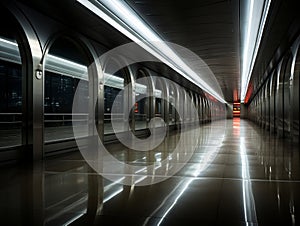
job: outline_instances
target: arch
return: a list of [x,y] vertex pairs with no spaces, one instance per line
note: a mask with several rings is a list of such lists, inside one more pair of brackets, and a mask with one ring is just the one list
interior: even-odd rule
[[[148,129],[150,120],[154,117],[154,108],[155,104],[154,91],[154,83],[149,70],[145,68],[138,68],[135,72],[135,91],[136,89],[135,98],[137,95],[141,95],[142,99],[140,99],[137,103],[135,99],[136,108],[134,116],[135,120],[135,130]],[[142,86],[146,89],[146,93],[143,93],[142,88],[141,90],[138,86]]]
[[204,92],[201,96],[201,100],[202,112],[202,124],[206,123],[207,117],[207,108],[205,99],[205,95]]
[[195,92],[193,93],[194,99],[194,104],[197,111],[194,116],[195,120],[194,123],[195,123],[199,124],[199,120],[200,122],[199,117],[199,97],[197,93]]
[[201,120],[201,102],[200,95],[199,93],[195,93],[197,105],[196,107],[197,109],[197,115],[198,113],[197,118],[198,123],[200,126]]
[[208,114],[208,121],[206,122],[211,122],[212,118],[212,107],[211,100],[210,99],[206,97],[207,106]]
[[[182,103],[184,103],[185,107],[184,106],[184,111],[185,121],[184,119],[185,124],[190,124],[192,119],[191,116],[192,116],[191,113],[191,107],[193,100],[192,95],[190,90],[184,89],[183,88],[184,95],[184,99]],[[187,101],[190,100],[192,101]]]
[[179,95],[178,90],[173,84],[169,84],[168,89],[169,90],[168,103],[169,107],[168,105],[169,111],[168,110],[169,116],[168,115],[169,126],[173,127],[177,125],[176,124],[181,122],[181,120],[184,120],[176,117],[176,108],[174,107],[178,106],[177,103],[178,101],[179,103]]
[[[26,77],[25,71],[26,65],[21,63],[26,61],[24,54],[21,55],[20,49],[23,44],[20,40],[24,36],[22,28],[13,15],[0,5],[0,19],[1,17],[0,26],[1,27],[0,34],[0,97],[1,95],[0,104],[0,161],[9,160],[7,161],[16,159],[21,150],[25,140],[23,138],[27,135],[22,132],[22,124],[26,123],[23,118],[24,100],[23,84]],[[11,136],[7,136],[5,140],[3,134],[11,134]],[[5,155],[2,150],[9,154]]]
[[[128,112],[127,110],[129,106],[132,106],[135,100],[134,95],[131,94],[135,92],[134,89],[135,83],[132,71],[130,67],[121,67],[121,65],[127,65],[126,59],[120,56],[113,56],[106,59],[102,59],[103,68],[104,74],[104,83],[103,81],[104,89],[104,134],[112,134],[120,132],[128,131],[134,128],[135,123],[134,118],[134,112]],[[118,112],[111,112],[112,106],[118,93],[126,86],[129,88],[124,91],[122,100],[120,100],[120,103],[116,103],[120,107],[115,110]],[[118,131],[114,131],[111,124],[111,114],[116,114],[115,118],[120,125]]]
[[262,121],[261,125],[263,129],[264,128],[266,127],[266,98],[267,100],[266,92],[267,88],[266,87],[266,83],[264,83],[264,84],[261,89],[262,89],[261,92],[262,96],[261,94],[262,111],[262,115],[261,119]]
[[285,130],[287,129],[288,125],[286,121],[285,122],[288,108],[289,110],[289,105],[287,109],[285,109],[285,108],[289,102],[289,97],[286,92],[287,86],[286,80],[284,80],[288,77],[285,75],[286,73],[287,68],[289,68],[291,63],[291,56],[289,51],[283,58],[279,64],[277,74],[277,78],[276,93],[275,97],[276,101],[276,121],[277,133],[279,137],[281,137],[285,136]]
[[34,77],[38,67],[42,54],[42,49],[35,32],[30,23],[21,11],[13,4],[7,1],[1,5],[1,11],[5,12],[2,16],[5,14],[9,14],[12,19],[5,18],[5,23],[14,23],[14,26],[10,26],[11,28],[16,29],[16,39],[20,53],[22,66],[22,139],[22,148],[20,154],[13,157],[21,156],[21,159],[28,161],[42,158],[43,143],[42,128],[40,126],[40,122],[42,117],[42,113],[38,112],[40,104],[42,100],[42,94],[41,92],[42,82]]
[[277,68],[276,68],[272,71],[270,79],[270,94],[269,107],[270,107],[269,111],[269,115],[270,131],[271,133],[275,133],[276,131],[276,119],[275,121],[276,115],[276,98],[275,100],[276,93],[277,75]]
[[264,94],[263,89],[261,89],[259,90],[258,99],[258,105],[259,103],[258,112],[258,121],[260,126],[264,125],[263,124],[263,92]]
[[[154,90],[155,104],[155,117],[160,117],[164,119],[166,125],[168,126],[169,122],[168,112],[169,110],[168,102],[166,101],[169,95],[169,91],[168,87],[164,78],[159,77],[155,77],[154,84]],[[157,92],[161,91],[160,96]]]
[[193,111],[193,109],[197,110],[198,106],[197,103],[197,99],[195,93],[196,92],[190,91],[191,98],[192,102],[190,103],[194,106],[191,106],[191,123],[194,124],[198,122],[198,115],[196,113],[198,112]]
[[[63,31],[50,36],[46,43],[41,61],[42,69],[45,75],[43,79],[44,86],[45,100],[43,97],[43,108],[44,142],[45,146],[44,151],[45,155],[51,155],[51,151],[68,148],[71,150],[77,147],[76,142],[69,142],[74,139],[71,121],[75,118],[72,112],[73,100],[75,93],[79,87],[84,94],[84,99],[82,98],[78,104],[87,104],[86,108],[81,108],[85,110],[76,115],[76,120],[80,120],[86,126],[91,129],[95,122],[97,126],[97,131],[89,129],[89,136],[99,136],[102,140],[104,131],[103,126],[103,107],[104,103],[103,96],[103,75],[100,63],[95,49],[87,39],[79,34],[73,32]],[[61,105],[60,102],[65,103],[64,98],[68,101],[65,108],[62,111],[55,107],[52,111],[48,109],[47,96],[46,90],[51,91],[51,84],[56,81],[59,82],[62,93],[61,97],[57,96],[60,101],[53,103],[57,106]],[[51,137],[51,128],[49,129],[47,123],[51,124],[55,120],[60,123],[61,129],[65,135],[60,137],[59,132],[57,137]],[[64,97],[67,93],[69,96]],[[84,76],[85,72],[88,75]],[[50,83],[50,89],[48,86]]]
[[201,109],[202,113],[202,123],[203,125],[206,121],[206,116],[207,108],[206,104],[205,99],[206,98],[204,92],[202,92],[201,97],[201,101],[202,111]]
[[291,69],[291,76],[290,85],[292,86],[290,90],[291,102],[292,108],[291,110],[292,114],[291,125],[292,137],[293,141],[299,143],[299,84],[300,64],[300,53],[299,49],[300,43],[300,35],[292,47],[293,57],[293,59]]
[[286,137],[290,137],[291,135],[291,127],[292,115],[291,94],[293,94],[289,91],[292,89],[292,76],[291,74],[292,56],[291,52],[289,52],[287,57],[288,57],[285,68],[284,72],[283,95],[283,110],[284,108],[283,115],[283,132],[284,132],[283,136]]
[[[41,59],[43,74],[44,74],[43,83],[46,83],[46,63],[47,57],[51,52],[51,48],[54,48],[56,43],[60,40],[64,40],[67,41],[73,45],[84,59],[84,63],[86,64],[86,71],[87,75],[86,80],[86,94],[89,98],[84,100],[87,105],[86,114],[82,119],[82,115],[74,114],[73,112],[75,103],[72,102],[71,118],[73,123],[73,119],[79,120],[83,120],[83,124],[81,126],[87,128],[87,135],[89,138],[94,137],[100,137],[103,141],[104,130],[103,126],[104,114],[103,108],[104,104],[103,95],[104,97],[103,89],[104,91],[103,82],[103,75],[101,65],[96,51],[90,41],[79,34],[69,31],[63,31],[55,34],[49,37],[46,43],[42,58]],[[61,147],[63,152],[70,150],[77,150],[77,145],[75,141],[66,139],[61,141],[60,143],[56,142],[45,144],[43,150],[44,156],[51,155],[52,149],[56,153]],[[78,73],[83,72],[76,66],[70,68],[70,70],[77,71],[78,77],[74,76],[68,80],[73,80],[73,85],[77,85],[74,90],[74,94],[83,87],[82,84],[83,78]],[[87,202],[88,209],[87,210],[87,216],[92,217],[97,213],[93,210],[96,210],[98,205],[98,201],[94,201],[90,199]],[[44,124],[44,109],[42,123]],[[74,83],[75,79],[79,80],[75,83]],[[97,130],[93,130],[95,125]],[[43,97],[42,104],[45,101]],[[86,104],[82,102],[78,104]],[[90,181],[90,176],[87,181]]]
[[208,103],[208,101],[205,95],[204,94],[202,101],[203,99],[203,108],[204,106],[203,111],[204,109],[203,114],[203,122],[205,123],[209,122],[209,113],[210,109]]
[[268,78],[267,82],[266,83],[265,98],[266,98],[265,103],[266,107],[265,105],[265,129],[269,131],[270,129],[270,105],[271,91],[272,77],[272,73]]
[[271,81],[271,77],[270,75],[266,83],[266,102],[265,100],[266,107],[265,122],[266,120],[265,127],[268,130],[270,130],[270,95]]

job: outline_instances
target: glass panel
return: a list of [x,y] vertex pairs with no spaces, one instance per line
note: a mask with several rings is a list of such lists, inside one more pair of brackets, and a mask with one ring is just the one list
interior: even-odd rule
[[19,52],[18,46],[15,40],[7,39],[9,38],[0,37],[0,104],[0,148],[5,147],[13,146],[17,146],[22,144],[22,78],[22,73],[21,60]]
[[198,96],[198,110],[199,114],[198,112],[199,116],[199,120],[201,124],[202,123],[203,117],[203,112],[202,114],[203,111],[202,98],[199,94]]
[[[147,84],[147,79],[143,79],[143,80],[138,83],[136,83],[136,99],[140,99],[135,104],[135,110],[134,108],[135,116],[135,128],[136,130],[145,129],[148,127],[148,123],[150,115],[150,110],[151,110],[149,94],[150,90],[149,89],[149,84]],[[140,71],[138,73],[137,79],[145,77],[146,78],[144,72]]]
[[88,118],[88,77],[87,66],[85,66],[81,56],[76,51],[76,46],[66,40],[59,40],[50,50],[48,55],[47,55],[45,67],[45,88],[44,107],[45,115],[44,113],[45,131],[45,142],[62,140],[67,139],[74,138],[72,123],[72,110],[74,94],[80,81],[82,81],[82,85],[80,87],[80,91],[82,96],[77,104],[81,106],[85,111],[77,113],[76,120],[82,122],[82,126],[87,126]]
[[[275,107],[276,107],[275,103],[276,103],[275,99],[276,91],[277,74],[277,70],[274,70],[273,74],[272,75],[272,80],[270,89],[270,126],[271,132],[275,132],[276,126],[275,116],[276,112]],[[253,112],[255,112],[255,109],[254,110],[253,108]],[[254,109],[255,107],[255,105],[254,104]]]
[[285,69],[287,65],[288,61],[288,57],[287,56],[283,58],[281,65],[281,67],[279,67],[280,70],[278,74],[277,81],[276,93],[275,97],[276,105],[276,115],[275,113],[276,119],[275,117],[276,123],[276,128],[277,132],[280,137],[283,136],[284,124],[284,84],[285,86],[284,75]]
[[206,99],[206,97],[202,97],[202,101],[203,111],[203,122],[207,122],[208,118],[208,111],[209,111]]
[[174,125],[176,121],[176,111],[175,106],[176,96],[175,89],[173,85],[172,84],[169,88],[169,125]]
[[300,65],[300,50],[298,45],[297,57],[296,55],[294,70],[293,79],[293,87],[291,91],[292,93],[292,98],[291,105],[293,106],[292,109],[292,115],[293,121],[291,122],[292,124],[293,137],[294,141],[299,143],[299,85]]
[[192,118],[193,122],[197,122],[199,121],[198,106],[198,97],[196,93],[194,93],[192,94],[193,98],[193,107],[194,107],[196,111],[194,111],[193,115],[192,113]]
[[[125,71],[121,70],[113,75],[106,73],[105,72],[104,101],[104,134],[109,134],[126,131],[128,130],[128,124],[125,117],[124,111],[125,111],[124,107],[127,106],[129,96],[120,91],[124,90],[125,84]],[[112,114],[114,114],[114,122],[118,126],[115,128],[112,127],[111,118]],[[114,104],[114,112],[111,112]]]
[[284,82],[283,87],[284,91],[284,98],[283,102],[284,106],[284,113],[283,111],[284,118],[283,123],[284,131],[284,135],[286,136],[290,136],[291,128],[292,113],[291,102],[291,95],[290,91],[292,88],[291,83],[292,85],[291,73],[292,55],[290,55],[285,69],[284,78]]
[[185,111],[185,123],[190,123],[191,121],[191,105],[193,100],[191,94],[188,90],[184,90],[185,94],[184,94],[185,96],[184,101],[185,105],[186,105],[184,109]]
[[[156,81],[154,93],[155,99],[155,117],[159,117],[163,119],[164,119],[164,106],[165,102],[162,98],[165,96],[165,92],[163,92],[163,88],[161,82],[163,81],[160,81],[157,77]],[[163,124],[165,123],[157,121],[159,122],[156,122],[155,127],[160,127],[165,125]]]

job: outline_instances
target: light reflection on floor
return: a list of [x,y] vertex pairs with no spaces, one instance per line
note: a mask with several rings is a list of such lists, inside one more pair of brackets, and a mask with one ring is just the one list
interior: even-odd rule
[[[49,159],[37,164],[33,168],[28,166],[13,167],[4,167],[0,169],[1,184],[0,188],[1,224],[8,225],[37,225],[213,225],[297,225],[300,212],[300,181],[299,146],[279,139],[249,122],[235,118],[231,120],[216,122],[202,126],[201,133],[197,147],[191,159],[173,176],[165,181],[150,186],[126,186],[119,183],[123,180],[122,175],[118,175],[119,181],[110,181],[98,175],[89,168],[79,153],[66,154],[57,158]],[[117,157],[133,164],[142,164],[148,161],[157,162],[157,168],[162,159],[168,158],[169,148],[174,147],[175,136],[171,138],[156,150],[145,154],[133,153],[116,145],[111,146]],[[142,170],[138,173],[137,182],[147,179],[148,172]]]

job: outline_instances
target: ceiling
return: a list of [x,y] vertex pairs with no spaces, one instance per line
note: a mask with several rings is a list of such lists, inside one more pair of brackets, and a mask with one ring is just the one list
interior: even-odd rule
[[[239,55],[240,51],[239,44],[239,0],[191,0],[187,1],[175,0],[166,0],[162,1],[158,0],[125,0],[149,26],[158,33],[161,38],[165,41],[171,42],[184,47],[190,50],[200,57],[210,68],[213,72],[227,102],[232,102],[239,99],[240,91],[240,66]],[[36,0],[26,1],[19,0],[36,9],[43,14],[47,15],[60,21],[71,27],[81,30],[86,34],[95,40],[99,41],[108,47],[113,47],[118,44],[130,41],[123,36],[114,31],[100,19],[79,5],[75,0],[53,1],[40,1]],[[105,38],[102,33],[111,35]]]
[[[244,29],[240,19],[241,10],[243,1],[237,0],[189,0],[185,1],[179,0],[125,0],[128,5],[165,41],[171,42],[189,49],[202,59],[211,69],[223,93],[225,100],[230,103],[240,100],[240,63],[241,57],[240,28]],[[252,89],[247,93],[251,100],[256,94],[272,69],[277,64],[300,33],[300,15],[298,11],[298,0],[291,1],[277,0],[271,3],[270,10],[261,43],[253,69],[249,85]],[[34,18],[33,22],[37,21],[36,26],[39,26],[38,22],[46,16],[62,24],[68,29],[74,29],[103,46],[105,51],[129,42],[130,40],[100,18],[81,5],[75,0],[16,0],[29,8],[27,16]],[[156,71],[164,73],[166,77],[171,78],[174,71],[165,65],[146,64]],[[49,22],[49,26],[38,29],[50,34],[49,30],[57,26]]]
[[240,65],[239,56],[240,52],[239,43],[239,0],[192,0],[188,1],[174,0],[155,1],[143,0],[125,0],[149,26],[160,35],[163,40],[177,44],[187,48],[196,54],[210,67],[216,78],[224,95],[224,99],[228,102],[238,101],[240,93]]

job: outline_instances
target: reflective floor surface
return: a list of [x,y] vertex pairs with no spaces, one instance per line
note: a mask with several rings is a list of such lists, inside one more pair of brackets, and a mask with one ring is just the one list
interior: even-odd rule
[[[63,155],[37,163],[33,167],[28,165],[5,167],[0,168],[1,185],[0,190],[1,225],[164,225],[300,225],[300,162],[298,145],[279,139],[249,122],[236,118],[232,120],[218,121],[202,126],[194,131],[182,131],[168,136],[163,143],[153,150],[145,152],[129,150],[123,146],[115,144],[106,146],[112,156],[120,162],[139,167],[122,173],[107,171],[101,176],[88,166],[80,152]],[[179,147],[180,151],[174,155],[174,150]],[[184,145],[179,146],[181,137]]]

